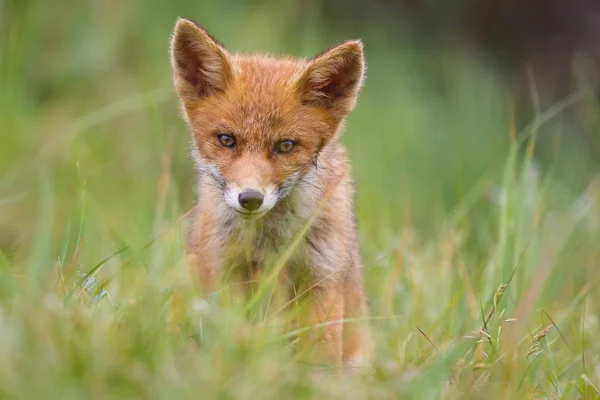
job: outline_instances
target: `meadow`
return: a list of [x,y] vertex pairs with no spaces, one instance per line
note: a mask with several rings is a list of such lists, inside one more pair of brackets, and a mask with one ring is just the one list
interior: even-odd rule
[[[316,7],[299,20],[297,2],[192,0],[101,2],[65,0],[0,0],[0,398],[162,398],[363,399],[367,398],[462,399],[600,399],[600,289],[600,167],[577,130],[597,131],[598,112],[583,86],[577,94],[538,112],[525,129],[515,127],[514,110],[503,81],[470,51],[424,51],[407,36],[391,39],[377,26],[357,27],[355,32],[331,33]],[[252,307],[236,303],[226,307],[196,294],[183,260],[187,213],[193,206],[195,176],[189,153],[189,133],[180,116],[171,80],[168,45],[177,15],[198,20],[232,51],[265,51],[309,58],[342,39],[362,37],[369,67],[364,90],[342,136],[351,156],[357,189],[356,206],[375,348],[373,365],[357,375],[338,375],[298,362],[289,345],[290,333],[284,329],[285,315],[256,302]],[[562,117],[575,107],[581,110],[577,125]]]

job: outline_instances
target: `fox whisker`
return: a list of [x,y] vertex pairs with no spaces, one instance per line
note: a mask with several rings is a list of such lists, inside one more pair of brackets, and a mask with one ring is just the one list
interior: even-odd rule
[[212,180],[210,181],[212,181],[217,184],[217,188],[223,189],[226,185],[224,180],[212,172],[202,168],[201,167],[198,171],[200,175],[202,175],[206,176]]

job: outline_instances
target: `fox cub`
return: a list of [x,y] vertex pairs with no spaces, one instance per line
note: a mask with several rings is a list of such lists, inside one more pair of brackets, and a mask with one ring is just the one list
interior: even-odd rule
[[187,19],[178,19],[171,44],[171,53],[174,83],[192,138],[192,152],[198,174],[198,201],[195,211],[188,258],[201,289],[210,292],[227,278],[250,282],[263,272],[268,275],[280,259],[285,261],[274,282],[291,303],[301,303],[307,307],[305,326],[313,327],[305,342],[312,351],[312,359],[338,366],[364,366],[369,356],[369,337],[366,321],[367,309],[353,208],[353,186],[348,158],[339,138],[345,118],[354,107],[363,81],[364,63],[362,42],[356,40],[343,42],[310,60],[283,58],[260,54],[234,54],[228,51],[202,27]]

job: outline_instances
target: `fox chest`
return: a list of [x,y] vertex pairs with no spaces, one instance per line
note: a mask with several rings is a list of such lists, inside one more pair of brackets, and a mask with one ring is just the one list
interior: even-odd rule
[[247,278],[256,272],[268,271],[279,266],[284,262],[286,274],[297,275],[295,270],[300,269],[304,270],[310,263],[307,257],[305,240],[295,240],[301,230],[301,224],[289,220],[282,224],[270,223],[260,223],[263,221],[245,221],[230,232],[229,239],[226,243],[225,254],[225,268],[238,275]]
[[[277,226],[259,221],[243,221],[237,227],[230,232],[229,237],[225,246],[226,258],[231,265],[238,267],[246,265],[251,265],[261,268],[266,268],[271,264],[281,261],[288,251],[293,241],[294,236],[291,231],[290,227],[282,226]],[[293,258],[297,258],[297,251],[292,251]]]

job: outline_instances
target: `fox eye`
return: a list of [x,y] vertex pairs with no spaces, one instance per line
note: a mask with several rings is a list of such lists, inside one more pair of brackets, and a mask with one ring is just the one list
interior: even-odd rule
[[276,152],[282,154],[289,153],[294,148],[296,144],[294,141],[290,140],[284,140],[282,141],[277,143],[275,148]]
[[219,141],[224,147],[231,148],[235,147],[236,143],[235,137],[234,137],[230,135],[222,134],[221,134],[217,136],[217,137]]

